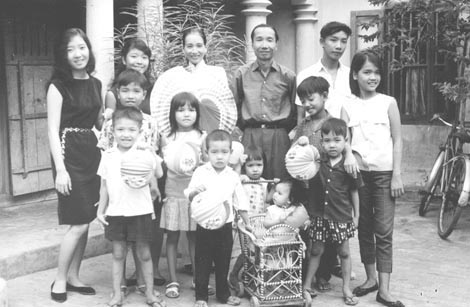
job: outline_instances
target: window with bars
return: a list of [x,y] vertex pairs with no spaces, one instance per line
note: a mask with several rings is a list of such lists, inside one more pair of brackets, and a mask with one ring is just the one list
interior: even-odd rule
[[436,113],[443,113],[446,118],[450,120],[455,116],[455,106],[445,100],[434,84],[434,83],[454,80],[457,73],[457,68],[455,63],[445,57],[441,50],[447,48],[443,42],[439,26],[442,21],[437,12],[424,22],[416,13],[409,13],[401,15],[391,16],[384,25],[384,30],[387,38],[395,38],[396,44],[387,50],[385,57],[385,66],[389,71],[386,87],[390,96],[394,96],[397,100],[403,123],[425,123]]
[[408,124],[427,123],[434,113],[442,113],[446,119],[451,120],[455,115],[455,107],[453,103],[447,102],[438,90],[433,84],[437,82],[454,81],[457,74],[457,66],[454,61],[447,59],[441,51],[447,48],[444,41],[440,25],[443,21],[437,12],[425,18],[418,12],[392,15],[391,11],[374,10],[366,11],[352,11],[351,16],[352,29],[351,54],[362,48],[378,45],[383,52],[384,61],[383,66],[385,70],[381,77],[385,85],[386,94],[394,96],[397,100],[403,123]]

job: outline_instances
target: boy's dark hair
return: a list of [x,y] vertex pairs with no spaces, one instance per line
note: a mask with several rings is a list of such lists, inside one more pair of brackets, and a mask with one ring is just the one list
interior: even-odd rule
[[121,86],[126,86],[132,83],[139,85],[142,89],[146,91],[149,87],[149,83],[145,75],[133,69],[125,69],[125,70],[121,72],[118,76],[116,82],[116,84],[118,91]]
[[341,119],[335,118],[328,118],[323,124],[321,128],[321,132],[322,138],[325,134],[329,134],[331,132],[337,136],[343,136],[345,139],[347,136],[347,125],[345,121]]
[[254,39],[255,31],[260,28],[269,28],[273,30],[275,35],[275,39],[277,43],[279,40],[279,36],[277,31],[273,26],[266,24],[258,24],[258,25],[254,27],[252,31],[250,37],[251,35],[251,41],[255,40]]
[[315,93],[321,94],[328,93],[329,89],[329,84],[327,80],[322,77],[310,76],[302,81],[297,88],[297,93],[300,99],[302,100],[306,98]]
[[331,21],[333,22],[329,22],[323,26],[320,32],[320,36],[323,40],[324,39],[329,36],[342,31],[346,33],[348,37],[351,36],[352,31],[350,27],[343,23],[342,23],[335,21]]
[[213,130],[206,138],[206,148],[209,149],[210,147],[210,143],[216,141],[226,141],[230,143],[230,149],[232,145],[232,141],[231,136],[227,131],[219,129],[215,129],[217,130]]
[[141,110],[134,106],[123,106],[123,107],[116,109],[113,113],[112,118],[113,128],[117,120],[125,118],[125,119],[129,119],[138,123],[138,127],[142,127],[143,117]]

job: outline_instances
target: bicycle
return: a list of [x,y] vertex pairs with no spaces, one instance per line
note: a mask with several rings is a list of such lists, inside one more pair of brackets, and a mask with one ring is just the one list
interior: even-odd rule
[[449,170],[448,166],[444,172],[444,166],[446,166],[448,161],[450,160],[458,154],[462,152],[462,143],[459,138],[461,136],[458,132],[462,130],[462,126],[458,125],[456,120],[452,124],[442,119],[439,114],[435,114],[430,120],[430,122],[438,121],[451,128],[444,144],[439,145],[439,152],[428,176],[428,179],[423,189],[418,192],[422,195],[418,214],[424,217],[429,208],[430,204],[437,192],[441,197],[448,181]]
[[[446,239],[453,231],[462,212],[463,207],[467,206],[470,193],[470,154],[464,153],[462,148],[464,143],[470,143],[470,130],[468,130],[461,124],[454,122],[450,133],[444,147],[444,157],[442,161],[440,182],[442,194],[442,200],[438,217],[438,233],[441,238]],[[438,155],[437,164],[441,161]],[[428,191],[435,191],[436,187]]]

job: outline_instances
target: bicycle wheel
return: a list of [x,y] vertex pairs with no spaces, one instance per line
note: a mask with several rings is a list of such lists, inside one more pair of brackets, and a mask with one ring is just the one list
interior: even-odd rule
[[458,200],[463,189],[463,186],[466,175],[466,161],[462,156],[452,163],[448,182],[444,192],[440,209],[438,220],[438,233],[440,237],[444,239],[448,237],[452,232],[461,214],[462,207],[458,205]]
[[421,201],[419,208],[419,215],[424,217],[426,213],[433,198],[436,191],[437,187],[441,185],[441,181],[445,152],[441,151],[438,155],[434,163],[430,173],[425,188],[421,192],[422,196]]

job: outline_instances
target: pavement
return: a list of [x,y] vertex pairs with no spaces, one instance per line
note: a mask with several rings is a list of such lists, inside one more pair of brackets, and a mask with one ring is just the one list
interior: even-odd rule
[[[94,306],[106,306],[111,292],[111,254],[95,256],[106,252],[109,247],[102,237],[102,232],[97,225],[93,225],[90,234],[92,244],[87,250],[88,259],[83,261],[81,275],[83,281],[93,286],[98,293],[93,296],[85,296],[75,293],[69,293],[67,302],[61,304],[53,302],[50,298],[50,285],[55,275],[55,269],[42,269],[42,267],[54,267],[57,259],[56,250],[65,227],[57,226],[54,202],[0,209],[0,224],[4,231],[0,235],[0,275],[7,280],[7,290],[10,307],[59,306],[63,307]],[[394,270],[391,283],[392,293],[407,306],[459,307],[470,306],[467,296],[470,291],[470,209],[464,210],[456,229],[447,240],[442,240],[437,234],[437,224],[438,202],[432,205],[429,213],[424,218],[418,216],[418,201],[415,193],[408,193],[398,201],[395,220],[394,243]],[[190,288],[192,277],[179,271],[179,278],[181,285],[181,296],[177,299],[170,299],[163,296],[168,306],[192,306],[194,302],[194,293]],[[341,280],[333,276],[331,281],[333,290],[322,294],[313,300],[312,306],[344,306],[341,293]],[[352,287],[359,286],[365,275],[359,256],[357,239],[352,239],[350,243],[353,263],[353,270],[358,277],[352,281]],[[134,307],[145,306],[145,297],[133,292],[124,299],[124,306]],[[374,293],[360,298],[359,306],[382,306],[376,302]],[[162,258],[160,267],[164,275],[168,277],[166,259]],[[215,297],[210,297],[209,306],[226,306],[216,302]],[[248,298],[243,298],[241,306],[250,306]],[[40,266],[35,266],[35,257],[42,259]],[[129,261],[128,276],[132,270],[132,261]],[[180,266],[186,263],[187,259],[179,259]],[[164,287],[156,287],[157,291],[164,293]],[[10,277],[5,277],[7,271]],[[215,285],[212,277],[211,284]]]

